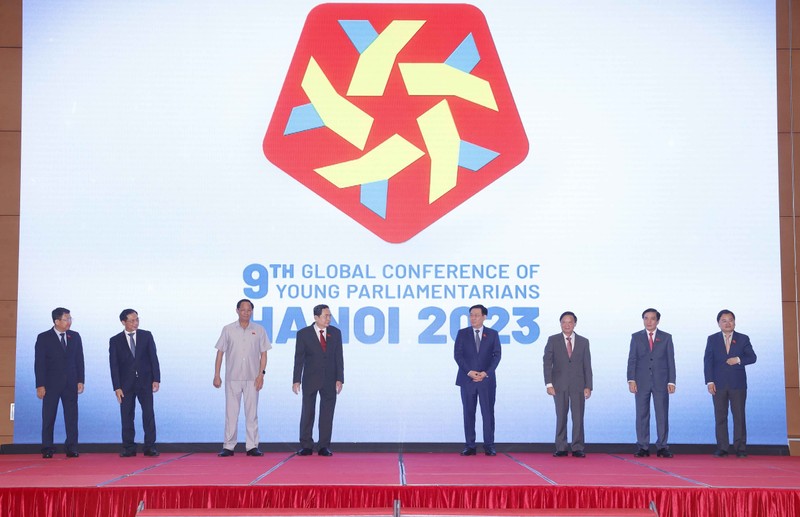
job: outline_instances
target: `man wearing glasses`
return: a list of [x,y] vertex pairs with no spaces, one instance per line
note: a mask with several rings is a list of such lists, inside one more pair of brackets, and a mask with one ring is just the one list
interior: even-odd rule
[[43,401],[42,410],[42,458],[52,458],[54,452],[53,435],[59,400],[61,401],[66,432],[65,448],[67,458],[79,457],[77,447],[78,439],[78,395],[84,391],[84,358],[81,338],[78,333],[70,330],[72,319],[69,310],[59,307],[52,311],[53,328],[38,335],[35,345],[35,374],[37,397]]

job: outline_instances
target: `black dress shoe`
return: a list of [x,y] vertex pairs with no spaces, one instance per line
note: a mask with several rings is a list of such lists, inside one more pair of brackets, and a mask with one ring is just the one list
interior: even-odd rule
[[714,457],[723,457],[728,456],[728,452],[724,450],[717,449],[713,454]]
[[747,457],[747,453],[743,451],[740,451],[736,453],[737,458],[745,458]]
[[485,452],[485,455],[488,456],[496,456],[496,449],[493,447],[486,447],[484,448]]
[[477,451],[476,452],[476,448],[466,447],[460,452],[461,457],[462,456],[471,456],[476,455]]
[[254,456],[259,457],[263,456],[263,452],[261,451],[257,448],[252,448],[254,449],[251,449],[246,452],[247,456]]
[[160,453],[154,448],[150,448],[152,449],[147,449],[143,452],[144,456],[152,457],[156,457],[160,456]]
[[318,455],[321,456],[328,457],[333,455],[333,453],[329,448],[325,447],[318,449]]
[[572,454],[573,457],[581,458],[585,458],[586,456],[586,454],[581,450],[576,450],[578,451],[573,451]]
[[303,448],[299,450],[295,453],[299,456],[309,456],[313,454],[313,450],[310,448]]
[[136,451],[134,450],[125,450],[118,455],[121,457],[132,457],[136,456]]
[[75,458],[79,457],[79,453],[76,451],[67,451],[66,453],[66,457],[69,458]]
[[657,457],[667,458],[671,458],[673,457],[673,453],[667,449],[666,448],[662,448],[657,451]]
[[218,454],[218,457],[229,457],[234,455],[234,451],[232,450],[227,449],[223,448]]
[[49,459],[53,457],[53,451],[51,450],[46,450],[42,451],[42,458],[47,459]]
[[649,457],[650,455],[649,450],[645,449],[639,449],[635,454],[634,452],[634,456],[638,458],[645,457]]
[[555,457],[564,457],[568,456],[568,452],[566,451],[557,451],[553,453],[554,458]]

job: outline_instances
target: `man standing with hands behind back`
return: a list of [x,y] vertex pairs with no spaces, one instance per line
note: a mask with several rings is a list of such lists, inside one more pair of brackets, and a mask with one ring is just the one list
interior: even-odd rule
[[79,457],[77,449],[78,437],[78,395],[84,391],[84,359],[81,337],[77,332],[71,331],[72,318],[69,310],[59,307],[52,311],[53,328],[38,335],[35,345],[35,376],[37,397],[42,400],[42,458],[52,458],[54,451],[53,441],[54,427],[60,399],[62,404],[66,433],[65,447],[67,458]]
[[669,395],[674,393],[676,388],[676,377],[673,340],[670,334],[657,329],[661,314],[656,309],[648,308],[642,314],[645,329],[633,334],[631,338],[627,372],[629,391],[635,394],[637,443],[638,449],[634,456],[639,457],[649,456],[650,425],[650,400],[652,396],[656,417],[657,439],[657,457],[672,458],[673,454],[668,448],[668,421]]
[[301,449],[296,453],[300,456],[310,456],[313,452],[313,429],[317,396],[319,393],[320,403],[318,454],[322,456],[332,456],[331,446],[333,418],[337,395],[341,393],[343,385],[343,353],[341,330],[330,325],[331,313],[328,305],[320,304],[313,307],[314,324],[299,330],[296,336],[296,348],[295,352],[292,391],[299,395],[302,386],[302,403],[299,433]]
[[733,419],[734,428],[733,439],[733,448],[738,458],[746,457],[746,430],[745,407],[747,391],[747,384],[745,366],[756,362],[757,358],[748,336],[734,331],[735,327],[735,316],[730,310],[724,309],[717,314],[717,321],[721,331],[708,337],[704,357],[704,371],[708,392],[712,395],[715,418],[715,430],[717,446],[714,456],[723,457],[728,455],[729,442],[728,425],[728,408],[729,404]]
[[544,350],[543,363],[547,393],[554,397],[556,412],[555,457],[567,456],[568,452],[567,428],[568,412],[572,412],[572,456],[584,459],[584,415],[585,401],[591,396],[593,381],[589,340],[573,332],[577,321],[576,315],[570,311],[562,313],[560,319],[561,333],[549,337]]
[[134,309],[124,309],[119,317],[125,330],[109,339],[109,359],[112,384],[117,400],[120,405],[123,449],[120,457],[132,457],[136,455],[135,433],[134,423],[136,398],[141,406],[144,435],[143,455],[154,457],[160,455],[155,447],[156,437],[156,428],[153,404],[153,396],[160,388],[160,368],[155,344],[152,334],[145,330],[139,329],[139,315]]
[[497,383],[496,382],[495,371],[501,359],[501,347],[498,332],[483,325],[489,310],[484,305],[475,305],[469,308],[470,327],[460,329],[457,334],[454,347],[454,358],[458,366],[456,385],[460,386],[465,434],[465,447],[460,454],[464,456],[477,455],[475,426],[477,405],[479,400],[483,425],[484,452],[488,456],[496,456],[494,437],[495,429],[494,409]]

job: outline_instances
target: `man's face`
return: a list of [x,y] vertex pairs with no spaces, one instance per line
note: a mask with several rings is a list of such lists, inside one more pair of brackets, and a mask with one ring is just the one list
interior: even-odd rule
[[469,314],[471,327],[475,329],[479,329],[482,327],[486,317],[482,312],[482,310],[478,308],[471,309]]
[[54,321],[54,326],[58,332],[65,332],[70,329],[72,321],[72,317],[71,317],[70,313],[64,313],[60,319]]
[[655,312],[646,312],[643,317],[644,326],[648,332],[654,332],[656,329],[658,324],[658,320]]
[[320,316],[315,315],[314,317],[316,325],[321,329],[326,329],[330,325],[331,319],[331,311],[327,308],[322,309]]
[[732,333],[735,328],[735,319],[732,314],[727,314],[727,313],[722,315],[718,322],[718,324],[723,333],[728,334]]
[[248,302],[242,302],[237,309],[237,313],[239,317],[239,323],[245,325],[243,324],[248,324],[252,316],[253,310],[253,306]]
[[124,326],[126,332],[131,333],[129,332],[134,332],[138,329],[139,325],[139,319],[138,314],[134,312],[127,315],[126,320],[122,322]]
[[571,336],[574,330],[576,324],[572,315],[566,315],[561,319],[560,323],[562,331],[566,336]]

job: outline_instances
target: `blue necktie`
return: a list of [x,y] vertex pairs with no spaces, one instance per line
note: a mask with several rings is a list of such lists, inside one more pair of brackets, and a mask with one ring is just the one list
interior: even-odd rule
[[134,339],[134,333],[129,333],[130,343],[130,348],[133,356],[135,357],[135,353],[136,345]]
[[65,333],[60,333],[60,342],[64,351],[66,351]]
[[480,347],[480,331],[481,330],[477,329],[475,331],[475,339],[476,351],[478,351],[479,353]]

